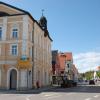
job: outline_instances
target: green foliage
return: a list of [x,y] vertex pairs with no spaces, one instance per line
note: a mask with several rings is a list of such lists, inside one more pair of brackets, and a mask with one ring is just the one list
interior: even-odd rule
[[97,71],[99,72],[95,72],[97,73],[97,77],[99,77],[100,79],[100,71]]
[[95,71],[89,71],[85,73],[84,72],[85,77],[87,80],[91,80],[93,78],[94,72]]

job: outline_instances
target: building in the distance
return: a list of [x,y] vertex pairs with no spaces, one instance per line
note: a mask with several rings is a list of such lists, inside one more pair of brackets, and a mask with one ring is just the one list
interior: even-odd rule
[[94,69],[93,77],[96,81],[97,79],[100,80],[100,66],[99,66],[95,68],[97,69],[95,71]]
[[60,76],[60,68],[59,60],[58,56],[59,58],[58,54],[58,50],[52,50],[52,80],[53,84],[57,83],[57,77]]
[[51,62],[51,43],[52,39],[50,38],[49,33],[47,27],[47,21],[45,17],[43,15],[38,22],[33,18],[29,12],[23,10],[10,5],[2,2],[0,2],[0,88],[5,89],[18,89],[16,90],[23,89],[29,89],[39,87],[46,86],[50,84],[50,69],[52,65]]
[[60,71],[59,73],[60,70],[59,60],[58,56],[59,58],[58,54],[58,50],[53,50],[52,53],[52,74],[55,75],[59,75]]
[[97,69],[97,71],[100,71],[100,66],[98,66]]
[[72,76],[73,80],[77,82],[79,77],[79,73],[78,70],[74,64],[73,65],[72,69],[73,77]]
[[73,63],[73,57],[71,52],[58,52],[58,50],[53,50],[52,53],[52,69],[53,79],[53,83],[56,83],[55,79],[56,81],[57,78],[60,79],[57,77],[64,76],[68,79],[71,80],[78,80],[78,71],[74,64]]
[[68,79],[72,79],[72,73],[73,61],[73,57],[71,52],[63,52],[65,53],[60,52],[59,55],[60,71],[60,74],[64,76],[67,76]]

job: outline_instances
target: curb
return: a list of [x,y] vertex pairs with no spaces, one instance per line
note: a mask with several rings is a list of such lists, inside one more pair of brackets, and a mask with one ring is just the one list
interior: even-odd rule
[[56,88],[58,87],[53,86],[51,87],[45,87],[37,89],[25,90],[0,90],[0,94],[36,94],[49,90]]

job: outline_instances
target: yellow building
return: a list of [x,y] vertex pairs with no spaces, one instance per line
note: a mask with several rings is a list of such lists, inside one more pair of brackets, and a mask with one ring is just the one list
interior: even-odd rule
[[29,12],[23,10],[10,5],[2,2],[0,2],[0,88],[5,89],[18,89],[16,90],[25,89],[30,89],[34,87],[35,88],[36,88],[38,84],[40,87],[49,85],[50,83],[50,78],[51,58],[51,43],[52,39],[50,38],[49,33],[47,29],[47,21],[45,17],[43,16],[41,17],[39,22],[38,22],[33,18]]

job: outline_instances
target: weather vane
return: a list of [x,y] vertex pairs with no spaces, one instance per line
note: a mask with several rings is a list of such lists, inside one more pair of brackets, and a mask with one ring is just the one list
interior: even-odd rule
[[44,9],[42,9],[42,17],[43,15]]

